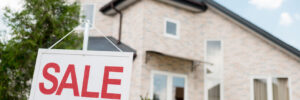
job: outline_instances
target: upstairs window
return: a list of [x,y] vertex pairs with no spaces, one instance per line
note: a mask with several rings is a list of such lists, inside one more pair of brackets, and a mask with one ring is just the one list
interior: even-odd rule
[[290,93],[288,79],[287,77],[262,77],[260,78],[254,78],[252,82],[253,95],[252,100],[290,100]]
[[169,37],[176,38],[178,39],[179,37],[179,22],[178,22],[174,20],[169,19],[165,19],[164,26],[165,27],[164,31],[164,35]]
[[87,20],[89,20],[89,27],[92,28],[93,27],[94,19],[94,5],[92,4],[83,4],[81,7],[81,16],[85,16],[83,17],[85,18],[81,19],[81,23],[80,27],[83,28],[85,27],[85,23],[83,23]]

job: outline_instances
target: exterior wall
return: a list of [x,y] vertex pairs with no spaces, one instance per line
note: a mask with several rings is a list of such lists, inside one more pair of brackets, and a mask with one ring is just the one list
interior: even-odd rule
[[[142,9],[144,5],[144,4],[139,2],[123,11],[123,22],[122,37],[121,41],[133,48],[137,51],[137,56],[133,63],[131,84],[130,91],[130,96],[129,100],[140,100],[140,95],[142,95],[141,89],[142,89],[143,82],[141,82],[141,78],[144,77],[141,75],[144,62],[145,55],[143,45],[143,19],[144,15],[143,13],[144,9]],[[115,16],[114,29],[113,36],[117,38],[118,37],[119,21],[119,16]]]
[[250,100],[251,96],[250,87],[251,77],[260,76],[270,76],[274,77],[279,76],[284,76],[288,77],[291,84],[292,93],[291,94],[291,100],[296,100],[300,98],[298,90],[300,85],[298,80],[300,79],[299,74],[300,69],[300,65],[299,60],[295,59],[287,54],[281,51],[272,44],[270,44],[264,39],[262,39],[250,32],[240,27],[236,24],[215,12],[209,9],[200,20],[203,20],[205,24],[202,29],[207,29],[204,34],[206,39],[218,39],[222,40],[223,44],[224,60],[224,72],[223,76],[224,80],[224,100]]
[[[251,77],[258,76],[284,76],[289,77],[289,82],[290,82],[292,91],[291,96],[292,100],[300,98],[300,92],[296,91],[300,88],[299,82],[300,78],[299,76],[300,66],[299,60],[295,59],[277,48],[274,44],[270,44],[267,40],[255,35],[251,32],[209,8],[206,12],[194,14],[185,10],[154,1],[145,1],[147,4],[144,9],[145,18],[144,22],[145,30],[144,28],[145,40],[144,44],[146,50],[152,50],[171,55],[186,58],[200,60],[204,60],[204,44],[206,40],[221,40],[223,45],[223,50],[224,58],[223,65],[224,69],[223,73],[224,95],[224,100],[250,100],[251,96],[250,90],[251,86]],[[163,26],[164,18],[170,18],[179,21],[181,29],[180,30],[180,39],[176,39],[165,37],[163,34]],[[204,99],[203,94],[197,94],[202,96],[200,99]],[[194,99],[190,98],[190,100],[200,100],[197,98]],[[156,68],[150,68],[146,70],[152,70]],[[203,84],[203,81],[198,83]],[[188,97],[194,97],[190,95]]]
[[204,73],[203,68],[204,67],[196,66],[196,68],[192,70],[192,61],[168,56],[161,55],[153,53],[148,53],[147,56],[146,66],[143,67],[143,71],[142,76],[143,76],[142,80],[143,84],[142,89],[143,96],[147,96],[146,95],[150,96],[151,88],[151,79],[152,71],[159,71],[173,73],[184,75],[188,76],[187,77],[187,87],[184,88],[187,88],[188,99],[191,100],[200,100],[202,99],[203,89],[204,84],[203,83],[204,78],[203,77]]
[[[165,54],[174,56],[180,58],[186,58],[190,59],[199,60],[203,59],[203,39],[201,35],[199,35],[199,29],[193,25],[196,15],[188,11],[168,5],[157,1],[145,0],[144,3],[145,4],[144,9],[144,50],[155,51]],[[180,73],[186,75],[187,75],[188,85],[187,90],[188,88],[188,100],[202,100],[204,92],[204,74],[203,65],[198,66],[194,71],[191,71],[191,62],[188,63],[183,60],[175,59],[177,58],[161,57],[151,57],[148,63],[143,68],[142,76],[143,76],[142,80],[145,84],[142,89],[143,94],[150,94],[150,90],[151,71],[164,71],[176,73]],[[164,22],[166,18],[178,21],[180,24],[180,28],[179,32],[180,34],[180,38],[176,39],[164,36]]]
[[204,34],[206,40],[215,39],[222,40],[223,44],[224,64],[223,78],[224,82],[224,100],[250,100],[251,96],[251,91],[250,93],[251,85],[251,77],[260,76],[273,76],[271,77],[282,76],[289,77],[289,81],[291,85],[290,89],[292,89],[291,100],[296,100],[300,98],[298,90],[300,85],[298,80],[300,79],[299,74],[300,69],[300,65],[299,60],[295,59],[277,48],[266,40],[254,35],[255,33],[250,32],[231,21],[214,11],[209,8],[203,15],[199,17],[198,21],[205,23],[202,27],[202,29],[205,29]]
[[[224,69],[223,73],[224,93],[224,100],[250,100],[250,86],[251,77],[260,75],[265,76],[285,76],[289,77],[292,91],[291,94],[291,100],[295,100],[300,99],[300,80],[300,62],[292,57],[291,57],[263,39],[255,35],[226,18],[222,15],[209,8],[205,13],[194,13],[159,2],[150,0],[143,0],[145,1],[140,1],[123,11],[124,16],[123,23],[122,42],[137,50],[137,57],[133,63],[132,79],[131,86],[130,100],[140,100],[139,95],[149,96],[150,89],[151,71],[155,70],[166,71],[184,74],[188,76],[188,92],[189,100],[204,100],[204,65],[202,64],[197,67],[195,71],[190,71],[191,62],[172,57],[162,56],[155,54],[148,54],[152,57],[146,62],[146,51],[151,50],[181,58],[185,58],[203,61],[204,60],[205,40],[221,40],[223,45],[223,50],[224,58],[223,65]],[[118,31],[119,19],[118,15],[112,17],[104,15],[97,10],[111,0],[82,0],[82,2],[93,2],[97,3],[95,14],[95,26],[105,34],[117,37]],[[164,18],[168,18],[179,21],[180,25],[180,39],[175,39],[167,37],[163,35],[164,27]],[[103,36],[100,34],[91,29],[92,36]]]
[[[199,14],[195,14],[185,10],[161,3],[162,2],[147,0],[149,1],[143,1],[148,4],[146,5],[145,6],[145,10],[144,14],[145,14],[144,26],[145,26],[144,30],[145,38],[144,43],[146,51],[147,50],[151,50],[158,51],[162,53],[169,54],[180,57],[192,59],[199,60],[203,59],[203,39],[204,39],[201,33],[201,29],[197,23],[195,23],[196,19],[199,15],[204,14],[204,13]],[[167,18],[175,20],[179,22],[180,24],[180,30],[179,28],[180,38],[176,39],[164,36],[164,22],[165,18]]]

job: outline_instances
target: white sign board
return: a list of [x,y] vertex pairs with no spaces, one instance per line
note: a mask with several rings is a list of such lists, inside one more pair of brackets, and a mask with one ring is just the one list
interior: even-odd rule
[[30,96],[29,100],[110,100],[114,99],[129,100],[129,94],[130,80],[132,67],[133,53],[115,52],[91,51],[71,50],[39,49],[34,72],[33,80],[31,88]]

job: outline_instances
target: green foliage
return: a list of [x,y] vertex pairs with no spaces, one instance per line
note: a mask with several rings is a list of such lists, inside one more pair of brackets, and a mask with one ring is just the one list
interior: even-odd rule
[[143,100],[152,100],[148,97],[148,93],[144,98],[141,94],[140,99]]
[[[5,43],[0,43],[0,100],[26,100],[29,94],[30,90],[31,81],[33,74],[36,59],[38,48],[47,48],[49,47],[73,29],[79,25],[80,6],[76,3],[66,3],[65,0],[26,0],[22,11],[15,12],[6,7],[6,11],[4,15],[6,24],[12,29],[10,34],[14,37]],[[81,49],[82,43],[82,36],[77,33],[72,33],[72,34],[62,41],[62,42],[55,46],[55,48],[72,49]]]

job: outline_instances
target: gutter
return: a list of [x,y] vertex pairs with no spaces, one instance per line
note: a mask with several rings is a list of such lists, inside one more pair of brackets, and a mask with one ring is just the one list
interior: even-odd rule
[[113,9],[114,10],[120,15],[119,24],[119,31],[117,44],[120,44],[121,42],[122,26],[123,12],[122,14],[121,10],[116,9],[113,3],[110,3],[110,5]]

